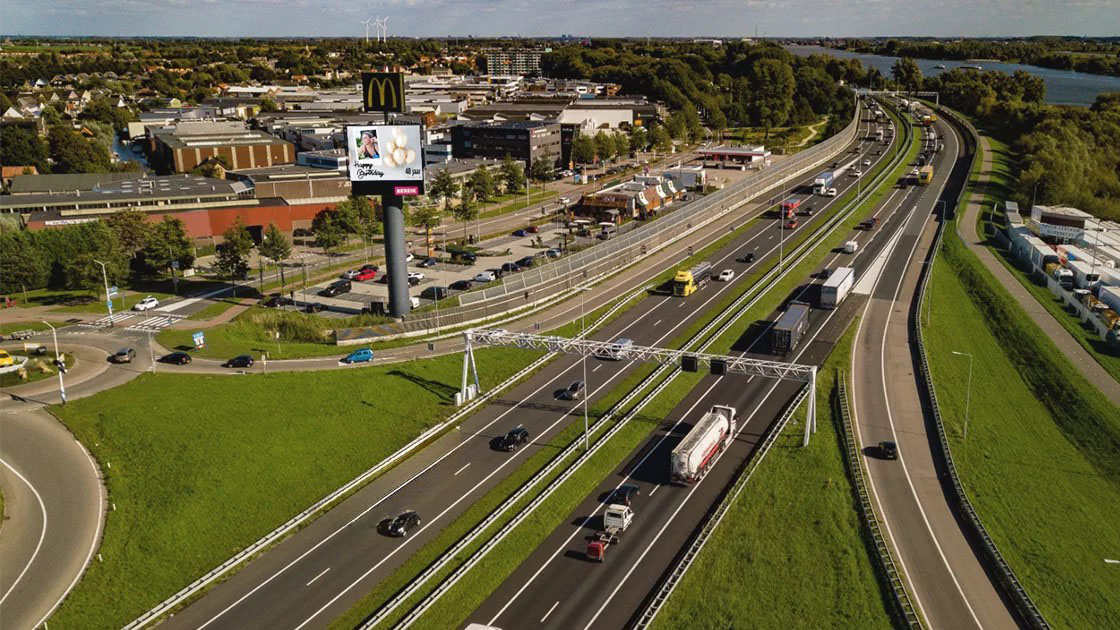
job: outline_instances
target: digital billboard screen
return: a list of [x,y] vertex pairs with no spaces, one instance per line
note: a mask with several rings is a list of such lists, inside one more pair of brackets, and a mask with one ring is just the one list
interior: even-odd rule
[[347,143],[349,158],[349,177],[356,194],[413,196],[423,194],[424,182],[421,130],[420,125],[357,125],[347,127]]

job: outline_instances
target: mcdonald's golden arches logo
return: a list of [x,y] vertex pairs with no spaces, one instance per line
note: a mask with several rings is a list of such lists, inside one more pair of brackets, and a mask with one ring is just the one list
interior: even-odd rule
[[376,73],[370,72],[362,74],[364,106],[365,111],[372,111],[404,113],[405,109],[405,97],[403,73]]

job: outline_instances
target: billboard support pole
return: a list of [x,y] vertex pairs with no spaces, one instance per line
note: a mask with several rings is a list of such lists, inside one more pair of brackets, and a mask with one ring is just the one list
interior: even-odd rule
[[397,318],[405,316],[410,310],[406,262],[405,258],[407,253],[404,228],[403,196],[386,194],[382,196],[386,265],[386,270],[389,277],[388,283],[389,295],[388,305],[391,316]]

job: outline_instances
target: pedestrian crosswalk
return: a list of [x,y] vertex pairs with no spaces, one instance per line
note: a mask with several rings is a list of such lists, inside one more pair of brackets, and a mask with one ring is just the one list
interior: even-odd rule
[[157,332],[172,325],[175,322],[186,317],[185,316],[172,314],[160,314],[149,318],[126,327],[124,330],[142,332]]
[[124,312],[115,313],[111,316],[106,316],[92,322],[79,324],[79,326],[90,328],[102,328],[110,326],[110,322],[116,324],[133,317],[138,313],[131,311],[122,311]]
[[135,332],[157,332],[170,326],[175,322],[185,318],[185,316],[171,313],[138,313],[131,310],[118,313],[114,313],[111,318],[106,316],[92,322],[79,324],[82,328],[103,329],[109,327],[110,323],[119,328],[123,326],[123,322],[139,316],[146,316],[139,322],[128,322],[128,325],[123,327],[123,330]]

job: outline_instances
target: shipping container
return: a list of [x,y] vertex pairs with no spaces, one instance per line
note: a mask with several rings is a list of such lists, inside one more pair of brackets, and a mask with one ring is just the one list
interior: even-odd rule
[[771,338],[771,349],[774,354],[789,354],[798,344],[801,337],[808,328],[810,321],[810,305],[802,302],[791,302],[785,311],[773,326]]

